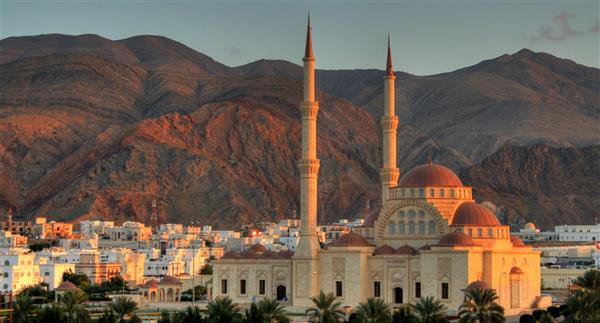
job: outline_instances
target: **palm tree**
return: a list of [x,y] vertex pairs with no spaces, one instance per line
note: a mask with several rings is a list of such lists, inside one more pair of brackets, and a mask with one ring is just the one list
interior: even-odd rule
[[54,302],[50,306],[46,306],[42,312],[39,317],[38,323],[56,323],[64,321],[65,315],[63,308],[59,304]]
[[392,316],[392,323],[411,323],[418,322],[418,318],[414,314],[410,305],[405,305],[400,307],[398,311],[395,312]]
[[390,308],[382,299],[378,298],[368,298],[366,303],[359,303],[357,311],[359,315],[360,322],[365,323],[387,323],[391,321],[391,313]]
[[90,321],[90,317],[89,313],[85,307],[84,303],[87,299],[87,295],[80,290],[72,290],[74,291],[69,291],[64,294],[61,300],[65,313],[65,323],[86,323]]
[[117,314],[119,323],[123,323],[137,321],[140,319],[133,313],[138,309],[137,303],[129,298],[127,297],[116,297],[110,305],[109,303],[109,308]]
[[33,302],[29,296],[23,295],[19,295],[15,300],[13,307],[13,315],[12,313],[14,323],[27,323],[32,321],[31,316],[34,309]]
[[242,318],[239,308],[229,297],[218,297],[211,301],[208,305],[208,318],[211,323],[228,323],[241,322]]
[[99,318],[97,323],[117,323],[119,319],[118,317],[113,310],[111,310],[105,309],[102,316]]
[[445,316],[445,306],[438,300],[436,300],[432,297],[425,297],[422,298],[412,306],[418,318],[420,323],[437,323],[446,321]]
[[596,290],[579,290],[570,295],[567,300],[568,312],[565,314],[567,322],[600,322],[600,291]]
[[189,306],[183,316],[184,321],[187,323],[205,323],[206,321],[203,317],[203,316],[199,308],[195,306],[194,307],[190,306]]
[[331,293],[325,294],[322,290],[319,295],[311,297],[311,301],[316,305],[307,309],[306,313],[309,317],[310,322],[319,323],[338,323],[344,320],[345,315],[343,311],[338,307],[342,304],[340,302],[336,302],[336,297]]
[[596,290],[600,289],[600,270],[591,269],[591,270],[586,271],[583,276],[578,277],[574,282],[574,284],[580,286],[581,288],[588,289],[596,289]]
[[183,313],[173,312],[169,312],[165,310],[164,309],[161,313],[161,317],[158,321],[158,323],[182,323],[186,322],[184,319],[184,315]]
[[262,314],[255,303],[252,303],[250,307],[251,308],[246,309],[245,312],[244,323],[263,323],[263,319]]
[[258,310],[263,318],[263,322],[276,323],[286,323],[290,321],[286,314],[285,310],[281,303],[274,299],[268,297],[263,299],[258,302]]
[[483,290],[478,288],[477,289],[466,291],[466,299],[459,309],[460,323],[472,323],[481,322],[498,323],[505,322],[503,307],[496,303],[498,299],[496,292],[490,289]]

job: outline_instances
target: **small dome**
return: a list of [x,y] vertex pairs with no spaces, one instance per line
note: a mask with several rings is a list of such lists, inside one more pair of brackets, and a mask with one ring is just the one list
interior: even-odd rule
[[381,209],[380,207],[375,207],[377,208],[370,209],[365,215],[365,222],[363,223],[363,227],[373,227],[375,222],[375,221],[377,218]]
[[159,282],[154,279],[150,279],[152,280],[148,280],[143,286],[145,288],[153,288],[157,287],[158,283]]
[[278,254],[270,250],[268,250],[264,252],[260,255],[261,258],[268,259],[273,259],[278,257]]
[[285,259],[290,259],[294,256],[294,252],[290,250],[286,250],[278,252],[278,258]]
[[518,267],[512,267],[511,270],[510,274],[523,274],[523,271]]
[[478,280],[469,284],[463,291],[468,291],[480,289],[481,290],[486,290],[491,289],[488,284],[483,281],[479,280]]
[[480,204],[472,202],[465,202],[460,205],[455,211],[452,223],[453,226],[462,226],[466,225],[473,226],[497,226],[501,225],[500,223],[492,211],[486,207]]
[[374,251],[374,255],[386,255],[395,254],[395,249],[386,244],[383,245],[379,247]]
[[66,281],[64,281],[54,290],[65,291],[78,289],[76,285],[75,286],[72,282]]
[[463,233],[456,232],[452,232],[445,235],[439,240],[438,245],[443,246],[474,246],[475,244],[472,239],[472,238],[468,236]]
[[431,186],[454,187],[462,187],[463,185],[460,179],[453,171],[446,167],[432,163],[428,163],[416,167],[407,172],[400,181],[399,186],[410,186],[414,187]]
[[352,231],[348,233],[341,236],[341,237],[329,244],[329,246],[341,247],[342,246],[373,246],[361,235],[356,233]]
[[261,253],[267,251],[268,249],[263,245],[258,243],[253,245],[248,249],[246,250],[252,251],[257,253]]
[[181,281],[175,277],[169,275],[165,275],[160,281],[159,284],[181,284]]
[[417,251],[412,247],[405,244],[405,245],[400,247],[397,249],[396,250],[396,254],[403,255],[416,255],[417,253]]
[[524,247],[526,246],[522,240],[518,237],[512,235],[511,234],[510,239],[513,245],[513,247]]
[[238,259],[240,255],[239,253],[233,250],[232,250],[225,252],[221,258],[222,259]]
[[258,258],[258,254],[250,249],[245,251],[241,253],[240,254],[240,258],[243,259],[253,259]]
[[530,222],[529,222],[525,224],[523,228],[526,229],[533,230],[537,229],[536,228],[535,224],[534,224]]

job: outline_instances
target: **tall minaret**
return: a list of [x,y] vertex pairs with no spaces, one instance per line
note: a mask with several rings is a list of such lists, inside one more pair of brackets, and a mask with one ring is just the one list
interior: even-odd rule
[[396,164],[396,139],[398,122],[398,118],[395,114],[395,77],[392,64],[390,41],[390,37],[388,33],[387,64],[384,79],[384,114],[381,119],[381,123],[383,132],[383,166],[381,169],[380,174],[382,189],[382,196],[384,202],[389,198],[389,189],[397,186],[399,176],[400,172]]
[[317,141],[317,116],[320,104],[315,100],[315,60],[313,55],[310,20],[309,13],[305,53],[303,60],[304,82],[303,100],[299,107],[302,118],[302,146],[301,157],[298,164],[301,183],[300,196],[301,231],[297,249],[294,256],[294,293],[293,301],[296,306],[307,306],[311,304],[310,297],[318,294],[317,259],[320,248],[317,233],[317,182],[320,163],[317,157],[316,149]]

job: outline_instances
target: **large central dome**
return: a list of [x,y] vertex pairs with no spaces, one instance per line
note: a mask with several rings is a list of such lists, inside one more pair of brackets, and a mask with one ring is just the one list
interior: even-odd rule
[[416,167],[412,169],[404,175],[400,181],[399,186],[419,187],[426,186],[460,187],[463,185],[460,179],[453,171],[446,167],[432,163],[428,163]]

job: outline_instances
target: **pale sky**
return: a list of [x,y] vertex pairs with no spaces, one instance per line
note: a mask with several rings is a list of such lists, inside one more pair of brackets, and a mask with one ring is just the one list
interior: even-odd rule
[[183,43],[229,66],[242,65],[262,58],[286,60],[300,64],[303,52],[306,18],[309,9],[312,17],[314,50],[318,69],[384,68],[385,58],[386,34],[391,33],[396,69],[419,75],[440,73],[475,64],[482,60],[517,51],[523,48],[550,53],[589,66],[600,67],[600,50],[598,26],[600,8],[598,1],[324,1],[299,2],[279,1],[197,1],[191,0],[169,1],[106,1],[0,0],[0,38],[55,33],[76,35],[93,33],[114,40],[143,34],[162,35]]

